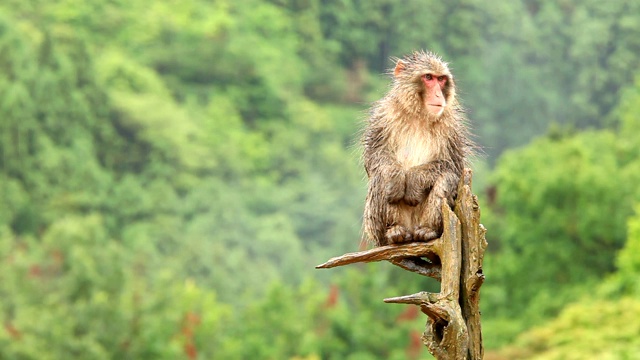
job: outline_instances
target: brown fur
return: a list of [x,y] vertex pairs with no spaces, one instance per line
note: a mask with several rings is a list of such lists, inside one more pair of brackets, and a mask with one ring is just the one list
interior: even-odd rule
[[[442,235],[441,203],[444,198],[452,205],[457,189],[457,185],[472,145],[462,112],[456,100],[454,79],[446,63],[433,53],[420,51],[401,59],[395,69],[392,88],[382,99],[373,104],[362,139],[364,148],[363,160],[370,183],[364,213],[364,236],[378,246],[407,241],[427,241]],[[448,80],[442,91],[447,104],[439,116],[428,112],[425,105],[426,88],[420,77],[428,73],[446,75]]]

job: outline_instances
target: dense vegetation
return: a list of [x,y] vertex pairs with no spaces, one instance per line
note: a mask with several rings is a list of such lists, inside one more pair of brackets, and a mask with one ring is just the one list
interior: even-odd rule
[[319,272],[312,268],[331,256],[358,249],[365,182],[358,156],[357,134],[368,103],[384,93],[389,59],[423,47],[438,52],[451,62],[469,116],[485,155],[475,160],[477,185],[490,245],[485,261],[487,278],[482,295],[484,333],[489,357],[546,359],[631,358],[640,352],[636,325],[626,320],[640,316],[640,188],[640,3],[636,1],[534,0],[487,2],[476,0],[436,1],[282,0],[200,1],[7,0],[0,3],[0,318],[0,359],[402,359],[428,356],[419,340],[424,321],[415,308],[381,304],[381,298],[437,288],[436,284],[381,264]]

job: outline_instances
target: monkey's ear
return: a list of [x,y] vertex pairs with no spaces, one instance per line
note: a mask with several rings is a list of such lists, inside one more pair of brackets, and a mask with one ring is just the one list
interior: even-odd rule
[[404,70],[406,66],[404,62],[402,60],[398,60],[394,71],[394,76],[396,77]]

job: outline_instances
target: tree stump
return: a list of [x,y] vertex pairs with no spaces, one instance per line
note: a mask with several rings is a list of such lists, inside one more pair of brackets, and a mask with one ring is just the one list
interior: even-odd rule
[[427,242],[417,242],[398,245],[388,245],[364,251],[347,254],[333,258],[315,268],[329,268],[363,262],[371,262],[385,260],[406,270],[425,276],[431,277],[441,282],[441,288],[439,293],[420,292],[415,294],[385,299],[386,303],[416,304],[428,317],[426,327],[422,340],[432,354],[439,360],[451,359],[479,360],[483,358],[483,352],[479,304],[479,291],[484,279],[482,268],[484,254],[487,244],[485,237],[486,230],[480,222],[480,211],[476,196],[471,191],[471,169],[465,169],[460,181],[457,197],[453,212],[443,200],[443,213],[444,229],[440,238]]

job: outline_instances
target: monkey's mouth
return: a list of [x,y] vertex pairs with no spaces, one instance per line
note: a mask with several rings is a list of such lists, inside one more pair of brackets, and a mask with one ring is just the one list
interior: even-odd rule
[[427,111],[436,116],[440,116],[444,112],[445,104],[427,104]]

